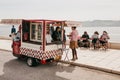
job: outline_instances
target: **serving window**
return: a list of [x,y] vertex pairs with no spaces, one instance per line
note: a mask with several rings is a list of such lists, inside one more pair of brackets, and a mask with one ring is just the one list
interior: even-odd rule
[[[22,41],[27,43],[40,44],[40,46],[43,42],[44,44],[45,46],[45,42],[44,42],[45,40],[47,45],[50,44],[55,44],[53,43],[57,44],[62,42],[62,24],[61,26],[62,23],[61,22],[49,21],[45,21],[45,25],[44,26],[44,21],[32,21],[34,22],[30,21],[24,21],[22,25]],[[59,27],[59,34],[58,34],[56,32],[56,28]],[[59,38],[59,40],[56,40],[56,38]],[[43,40],[43,38],[45,38],[44,41]],[[54,33],[55,33],[56,33],[55,35]],[[57,34],[57,37],[56,35],[56,34]],[[46,32],[43,32],[44,31]]]
[[[46,27],[46,43],[48,44],[52,43],[53,45],[53,43],[57,44],[62,42],[62,27],[60,22],[50,22],[52,23],[48,23]],[[59,30],[55,30],[58,28],[59,28]]]
[[30,41],[42,42],[42,23],[31,23],[30,26]]

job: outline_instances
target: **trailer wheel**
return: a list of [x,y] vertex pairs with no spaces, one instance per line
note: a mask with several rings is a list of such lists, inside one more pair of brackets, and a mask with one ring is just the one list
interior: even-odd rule
[[36,59],[32,58],[28,58],[27,61],[27,65],[31,67],[34,66],[36,66],[37,62],[36,63]]

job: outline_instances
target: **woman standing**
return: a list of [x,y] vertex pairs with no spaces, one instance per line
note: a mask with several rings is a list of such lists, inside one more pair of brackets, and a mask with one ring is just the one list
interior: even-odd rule
[[72,49],[72,53],[73,57],[72,59],[73,61],[77,59],[78,59],[77,54],[76,48],[78,47],[77,41],[78,39],[78,31],[77,31],[75,26],[74,26],[70,29],[72,29],[72,31],[69,36],[68,34],[69,39],[70,37],[70,48]]

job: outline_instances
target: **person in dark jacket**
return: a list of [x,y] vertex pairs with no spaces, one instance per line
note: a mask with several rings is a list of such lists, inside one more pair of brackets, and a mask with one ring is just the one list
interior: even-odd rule
[[86,30],[82,36],[82,42],[84,43],[84,47],[90,47],[89,35],[88,34]]
[[16,32],[16,28],[15,30],[14,24],[11,29],[11,34],[17,33]]
[[61,31],[60,27],[56,27],[56,30],[53,32],[52,37],[53,41],[61,41]]

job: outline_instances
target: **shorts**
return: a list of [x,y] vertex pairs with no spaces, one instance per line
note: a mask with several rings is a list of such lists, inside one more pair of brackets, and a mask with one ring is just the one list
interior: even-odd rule
[[68,46],[72,49],[78,48],[78,46],[77,41],[70,41],[70,46]]

